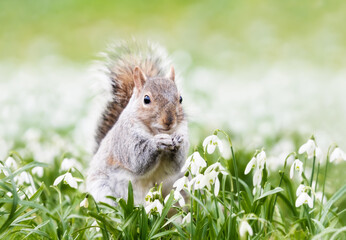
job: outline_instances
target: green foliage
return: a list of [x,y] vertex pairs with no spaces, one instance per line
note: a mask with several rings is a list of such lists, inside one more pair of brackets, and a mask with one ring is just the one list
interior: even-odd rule
[[[135,204],[131,181],[128,186],[128,196],[126,200],[109,197],[115,204],[99,203],[95,202],[93,197],[69,186],[69,182],[62,180],[59,184],[53,183],[56,178],[67,172],[58,170],[52,172],[52,165],[40,163],[31,159],[22,159],[18,153],[11,152],[9,158],[1,162],[0,197],[0,239],[161,239],[273,239],[282,238],[301,239],[305,238],[322,239],[341,239],[345,234],[346,229],[343,225],[342,218],[345,212],[338,204],[344,198],[346,191],[346,185],[333,194],[327,202],[323,204],[318,199],[314,198],[315,203],[312,209],[305,204],[300,207],[295,207],[297,199],[295,191],[297,184],[287,177],[286,162],[283,169],[278,173],[267,174],[267,165],[263,164],[263,175],[258,185],[252,186],[251,181],[245,181],[241,179],[243,168],[239,174],[234,173],[238,159],[242,157],[234,149],[230,139],[226,139],[231,145],[231,159],[226,159],[216,152],[208,154],[205,147],[200,151],[207,163],[207,167],[199,168],[199,172],[194,175],[188,167],[191,182],[200,175],[201,179],[213,171],[217,173],[216,178],[208,178],[211,184],[199,187],[199,181],[195,181],[191,188],[182,187],[188,197],[184,207],[180,206],[173,190],[165,200],[160,196],[150,201],[158,200],[163,206],[162,213],[158,209],[147,210],[150,202],[146,202],[145,206]],[[72,167],[67,171],[75,178],[83,177],[81,172]],[[32,170],[38,167],[42,167],[44,171],[41,177]],[[276,187],[269,180],[274,177],[281,179]],[[153,190],[161,194],[161,185]],[[261,151],[255,151],[254,157],[259,157]],[[220,192],[216,191],[219,182]],[[315,189],[323,188],[319,184]],[[222,165],[214,165],[221,161]],[[311,197],[315,194],[312,190]],[[228,138],[227,134],[222,132]]]

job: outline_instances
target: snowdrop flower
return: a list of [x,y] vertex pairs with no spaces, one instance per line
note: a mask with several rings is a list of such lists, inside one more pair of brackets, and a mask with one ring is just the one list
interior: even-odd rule
[[86,196],[83,201],[80,203],[80,207],[88,208],[89,202],[88,204],[88,199]]
[[145,198],[146,203],[149,204],[155,200],[156,199],[160,199],[158,198],[162,195],[157,191],[153,191],[153,189],[151,189],[147,194]]
[[316,160],[321,163],[322,159],[323,159],[323,155],[322,151],[320,147],[317,147],[315,150],[315,152]]
[[[174,198],[173,198],[176,202],[177,200],[179,204],[182,208],[185,204],[185,200],[183,196],[181,195],[179,191],[174,191]],[[168,199],[169,199],[170,195],[167,195],[164,201],[164,203],[167,203]]]
[[197,189],[203,189],[207,184],[207,182],[205,176],[202,174],[198,174],[197,176],[190,181],[190,183],[193,183],[196,190]]
[[240,224],[239,231],[241,237],[245,236],[246,232],[251,236],[253,235],[253,231],[251,227],[248,222],[244,219],[245,220],[242,220]]
[[290,169],[290,177],[292,180],[294,173],[294,171],[297,171],[299,174],[300,177],[303,171],[303,163],[298,159],[296,159],[293,163]]
[[346,161],[346,153],[339,148],[337,146],[332,153],[330,157],[330,162],[334,162],[334,160],[337,164],[338,163],[342,161]]
[[18,175],[14,177],[14,179],[17,183],[19,185],[23,185],[24,183],[29,184],[30,184],[32,179],[31,175],[24,171],[22,172]]
[[9,168],[13,169],[17,169],[18,166],[16,161],[11,157],[8,157],[6,161],[5,160],[5,165]]
[[258,168],[262,170],[264,169],[264,167],[266,160],[266,154],[263,150],[259,153],[258,153],[256,157],[257,163]]
[[315,198],[315,199],[319,200],[322,204],[325,204],[327,201],[327,199],[325,195],[322,200],[323,193],[321,192],[316,192],[314,196]]
[[307,154],[309,159],[313,157],[314,156],[315,148],[316,150],[316,145],[314,141],[315,140],[309,139],[307,142],[300,147],[298,152],[299,154],[303,154],[305,151]]
[[303,193],[299,195],[296,201],[295,206],[298,207],[302,205],[302,204],[306,204],[306,202],[311,209],[313,206],[313,201],[311,197],[305,192],[303,192]]
[[217,196],[219,192],[220,188],[220,182],[218,178],[218,175],[219,173],[215,171],[211,171],[210,173],[202,174],[197,175],[193,180],[195,189],[202,189],[205,187],[210,190],[212,185],[214,184],[214,192],[215,196]]
[[157,212],[161,215],[162,214],[163,206],[159,200],[157,198],[155,201],[151,203],[146,207],[145,208],[146,213],[149,214],[149,212]]
[[310,208],[314,207],[313,206],[313,202],[312,199],[307,193],[307,192],[309,189],[310,188],[306,186],[301,184],[297,189],[296,194],[298,198],[296,200],[295,206],[298,207],[302,205],[303,204],[307,203]]
[[204,174],[207,174],[213,171],[214,171],[218,173],[222,173],[224,175],[228,175],[228,173],[224,167],[218,162],[215,163],[211,165],[205,170]]
[[43,173],[44,173],[43,167],[35,167],[32,169],[32,173],[36,175],[41,178],[43,177]]
[[209,135],[203,142],[203,148],[204,150],[207,149],[208,154],[212,154],[215,150],[216,146],[220,147],[219,148],[220,153],[224,152],[223,151],[223,144],[221,140],[215,135]]
[[98,233],[100,230],[100,228],[98,226],[99,226],[97,222],[96,223],[96,219],[92,224],[91,226],[97,226],[95,229]]
[[253,177],[253,185],[256,186],[260,186],[262,179],[262,170],[258,169],[257,169],[254,174]]
[[190,212],[183,218],[182,223],[182,224],[186,224],[190,223],[191,219],[191,215]]
[[246,175],[254,168],[256,167],[257,160],[254,156],[249,162],[246,167],[244,173]]
[[174,189],[175,187],[177,192],[178,191],[180,192],[183,188],[187,188],[188,186],[189,181],[187,177],[186,176],[182,176],[184,177],[180,178],[176,181],[175,182],[173,185]]
[[186,171],[190,166],[191,172],[194,176],[195,175],[198,173],[199,173],[200,168],[203,168],[207,166],[206,162],[205,161],[200,155],[198,152],[194,152],[186,161],[183,167],[182,168],[181,172],[186,172]]
[[72,168],[75,168],[79,170],[82,169],[82,165],[74,158],[64,158],[64,159],[61,164],[60,168],[62,171],[66,171]]
[[70,187],[77,189],[78,185],[77,182],[82,182],[82,180],[78,178],[73,177],[71,173],[69,172],[66,173],[56,178],[53,184],[55,186],[57,186],[60,182],[64,180],[64,183],[70,185]]

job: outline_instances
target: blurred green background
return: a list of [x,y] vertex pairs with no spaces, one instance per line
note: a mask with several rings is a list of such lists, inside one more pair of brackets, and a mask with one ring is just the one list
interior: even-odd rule
[[[142,42],[148,40],[159,43],[167,48],[181,77],[180,84],[183,94],[185,107],[189,116],[192,147],[217,128],[222,128],[231,132],[238,146],[252,153],[257,148],[265,147],[268,152],[268,160],[273,169],[282,164],[287,153],[294,151],[313,134],[326,155],[328,145],[336,141],[342,149],[346,150],[346,102],[345,98],[346,80],[346,4],[342,1],[274,1],[239,1],[141,1],[137,0],[123,1],[60,0],[56,1],[39,0],[33,1],[1,0],[0,8],[0,158],[4,157],[9,149],[15,149],[24,154],[32,154],[35,159],[46,162],[65,151],[88,160],[90,156],[95,123],[99,115],[99,90],[95,90],[94,85],[104,75],[94,70],[94,61],[109,43],[134,37]],[[346,166],[343,162],[341,167],[334,169],[335,174],[342,174]],[[346,182],[339,178],[334,186],[341,186]]]

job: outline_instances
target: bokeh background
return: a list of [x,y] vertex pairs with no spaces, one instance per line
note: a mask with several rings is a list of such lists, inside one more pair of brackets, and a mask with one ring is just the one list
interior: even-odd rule
[[[325,153],[331,143],[335,142],[346,151],[346,27],[346,4],[342,1],[274,1],[241,0],[225,1],[188,1],[184,0],[144,1],[137,0],[121,1],[62,0],[56,1],[21,1],[1,0],[0,5],[0,159],[5,158],[9,150],[13,149],[38,161],[49,162],[66,154],[80,160],[85,168],[91,156],[94,131],[102,100],[102,88],[97,86],[105,76],[95,67],[94,60],[100,59],[98,54],[106,49],[107,44],[134,37],[140,41],[154,41],[166,47],[172,58],[180,78],[179,85],[183,92],[184,104],[190,120],[191,143],[194,147],[216,128],[221,128],[231,133],[236,148],[250,151],[249,160],[255,149],[264,147],[267,151],[269,166],[273,169],[282,164],[287,153],[294,151],[313,134]],[[345,162],[332,169],[332,174],[342,175],[345,169]],[[345,184],[344,178],[339,178],[329,185],[336,187]]]

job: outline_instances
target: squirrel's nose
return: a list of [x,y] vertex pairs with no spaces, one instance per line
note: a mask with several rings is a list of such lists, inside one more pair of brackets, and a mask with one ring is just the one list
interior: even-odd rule
[[171,114],[166,115],[163,119],[163,123],[165,126],[165,127],[169,128],[172,124],[174,119],[173,118]]

